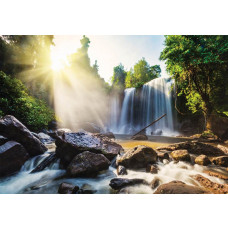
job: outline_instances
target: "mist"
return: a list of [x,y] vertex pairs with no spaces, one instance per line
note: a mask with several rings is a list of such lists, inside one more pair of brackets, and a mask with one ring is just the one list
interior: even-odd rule
[[60,72],[56,72],[53,78],[54,107],[59,124],[59,127],[69,128],[74,131],[78,130],[84,126],[88,122],[93,123],[104,129],[106,125],[108,114],[108,97],[107,93],[102,85],[101,80],[88,72],[81,68],[76,71],[71,68],[67,68]]

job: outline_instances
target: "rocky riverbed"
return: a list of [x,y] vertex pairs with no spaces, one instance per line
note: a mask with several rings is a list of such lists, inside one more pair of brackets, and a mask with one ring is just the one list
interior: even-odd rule
[[186,194],[224,194],[228,193],[228,149],[227,145],[222,143],[214,144],[198,141],[194,139],[177,143],[158,142],[142,141],[134,141],[132,146],[130,139],[114,139],[114,135],[110,133],[105,134],[82,131],[78,132],[73,132],[68,129],[60,129],[54,132],[38,133],[38,134],[30,132],[22,123],[12,116],[5,116],[0,121],[0,193],[40,193],[83,194],[106,193],[127,193]]

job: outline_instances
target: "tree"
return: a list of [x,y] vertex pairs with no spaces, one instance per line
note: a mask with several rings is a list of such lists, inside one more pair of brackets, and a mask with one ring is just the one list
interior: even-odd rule
[[[181,93],[185,94],[190,109],[194,112],[199,111],[203,111],[206,121],[207,121],[212,112],[217,111],[221,102],[221,97],[225,97],[227,87],[228,61],[228,36],[206,36],[202,35],[192,36],[183,36],[179,35],[177,36],[172,35],[170,36],[166,36],[165,43],[165,47],[160,56],[160,59],[166,61],[167,71],[175,78],[177,85],[180,89]],[[210,128],[208,121],[207,123],[207,128]]]
[[111,80],[112,84],[112,85],[117,86],[124,89],[125,87],[125,79],[127,74],[125,70],[123,65],[120,63],[119,65],[113,68],[113,75]]
[[154,79],[160,76],[161,70],[159,65],[150,66],[148,62],[144,59],[146,58],[142,58],[142,59],[138,61],[130,71],[130,72],[127,73],[126,82],[126,88],[133,87],[140,87],[142,86],[149,81]]

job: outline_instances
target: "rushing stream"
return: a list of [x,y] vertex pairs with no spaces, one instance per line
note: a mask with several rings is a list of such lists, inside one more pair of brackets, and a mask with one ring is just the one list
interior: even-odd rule
[[[68,178],[64,177],[65,171],[60,169],[59,168],[59,162],[57,161],[52,164],[46,169],[43,171],[31,174],[30,172],[39,164],[51,153],[53,152],[53,148],[48,150],[49,151],[42,155],[37,156],[27,161],[21,169],[16,175],[0,179],[0,193],[30,193],[28,194],[37,193],[57,193],[59,185],[63,182],[68,182],[83,188],[83,186],[89,186],[98,193],[113,193],[113,190],[108,186],[111,179],[117,176],[116,169],[110,166],[108,170],[101,173],[95,178]],[[212,166],[207,167],[196,165],[192,165],[182,162],[176,164],[172,162],[165,164],[159,162],[158,165],[159,170],[157,174],[147,173],[143,170],[138,171],[128,170],[128,175],[120,176],[118,177],[127,178],[142,178],[150,183],[157,176],[161,181],[161,183],[166,183],[175,180],[179,180],[191,185],[198,185],[196,181],[191,176],[196,174],[200,174],[217,183],[223,184],[226,182],[218,178],[209,176],[203,172],[206,170],[216,170],[221,172],[221,170]],[[166,144],[164,142],[140,141],[132,141],[128,140],[122,136],[116,141],[119,143],[126,149],[134,147],[134,143],[141,145],[147,144],[148,146],[155,147]],[[152,193],[156,190],[152,190],[150,186],[142,185],[131,187],[126,188],[128,193]]]

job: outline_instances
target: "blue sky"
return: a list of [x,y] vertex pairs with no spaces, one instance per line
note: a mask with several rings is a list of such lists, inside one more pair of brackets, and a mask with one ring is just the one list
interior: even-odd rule
[[[162,71],[162,76],[167,76],[164,62],[159,61],[160,52],[163,50],[164,36],[156,35],[122,35],[104,36],[106,35],[99,36],[87,35],[91,41],[89,51],[89,56],[92,64],[97,60],[99,67],[99,73],[108,83],[113,72],[113,67],[121,63],[122,63],[127,71],[139,60],[144,57],[150,65],[160,64]],[[80,40],[82,37],[82,35],[78,36],[71,36],[67,36],[56,36],[54,41],[56,45],[53,49],[54,56],[59,56],[59,58],[63,58],[68,54],[75,52],[80,46]]]

